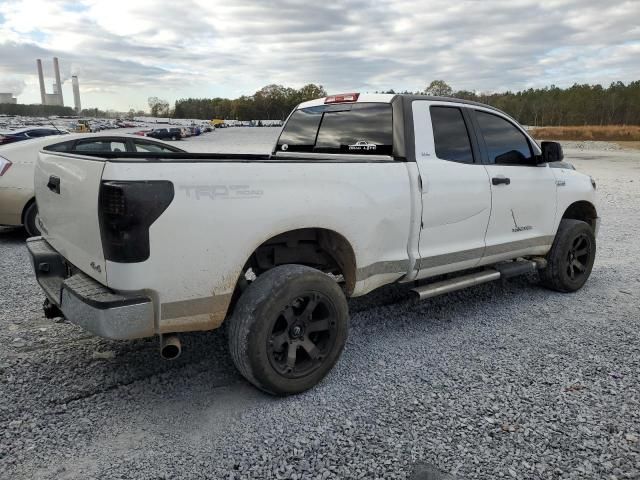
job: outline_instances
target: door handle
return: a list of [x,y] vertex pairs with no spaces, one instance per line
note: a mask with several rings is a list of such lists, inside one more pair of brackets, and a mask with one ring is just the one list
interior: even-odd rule
[[60,194],[60,178],[56,176],[52,175],[51,175],[47,184],[47,187],[53,192],[57,194]]
[[493,177],[492,180],[492,184],[494,185],[498,185],[502,184],[509,185],[510,183],[510,178],[504,177]]

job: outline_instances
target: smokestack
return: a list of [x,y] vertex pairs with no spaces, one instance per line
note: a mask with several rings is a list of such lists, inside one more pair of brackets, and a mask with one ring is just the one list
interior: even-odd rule
[[43,71],[42,67],[42,63],[40,59],[37,59],[37,67],[39,79],[39,82],[41,98],[42,105],[46,105],[46,92],[45,88]]
[[61,79],[59,67],[58,59],[59,58],[55,57],[53,59],[53,63],[55,75],[55,79],[57,86],[57,91],[54,93],[57,93],[59,98],[59,105],[63,106],[64,105],[61,85]]
[[78,77],[76,76],[72,76],[72,83],[74,99],[74,104],[76,112],[76,113],[80,114],[81,110],[80,94],[79,87]]

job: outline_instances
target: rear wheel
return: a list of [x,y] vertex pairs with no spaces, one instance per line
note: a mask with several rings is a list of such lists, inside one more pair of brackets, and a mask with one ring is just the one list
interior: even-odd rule
[[38,214],[38,210],[37,205],[34,200],[27,208],[24,213],[24,227],[29,237],[37,236],[42,235],[37,225]]
[[177,136],[174,135],[170,138],[174,141],[176,141],[178,139]]
[[541,281],[544,286],[562,292],[573,292],[581,288],[587,280],[591,272],[594,263],[596,251],[596,240],[592,229],[586,222],[570,219],[562,219],[552,247],[547,256],[547,267],[540,271]]
[[229,321],[228,330],[230,352],[235,365],[243,376],[257,387],[271,394],[284,395],[302,392],[316,385],[332,368],[341,354],[347,337],[348,323],[348,310],[345,295],[335,281],[327,275],[315,269],[300,265],[283,265],[272,269],[259,276],[242,294]]

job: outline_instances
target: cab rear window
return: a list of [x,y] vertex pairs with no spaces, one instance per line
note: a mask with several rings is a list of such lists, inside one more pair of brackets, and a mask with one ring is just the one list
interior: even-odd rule
[[291,116],[284,128],[276,147],[278,152],[301,152],[370,155],[392,155],[392,108],[390,104],[376,103],[355,103],[353,104],[325,105],[296,110]]
[[72,147],[75,141],[73,139],[72,141],[68,141],[44,147],[44,150],[47,151],[64,152],[68,152],[72,150]]

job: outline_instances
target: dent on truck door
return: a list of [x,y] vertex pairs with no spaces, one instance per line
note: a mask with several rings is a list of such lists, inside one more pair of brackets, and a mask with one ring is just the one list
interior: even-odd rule
[[485,246],[484,239],[491,209],[491,192],[486,171],[477,158],[479,154],[473,143],[461,108],[448,102],[415,101],[413,105],[414,126],[416,142],[416,158],[422,181],[422,226],[419,242],[420,261],[418,278],[476,266],[482,256]]
[[536,165],[534,158],[536,148],[519,128],[509,120],[492,112],[475,110],[475,124],[478,128],[486,159],[486,169],[491,180],[492,200],[491,216],[486,236],[487,248],[482,263],[490,263],[501,259],[512,258],[514,254],[543,254],[552,245],[556,211],[556,188],[555,177],[547,164]]

